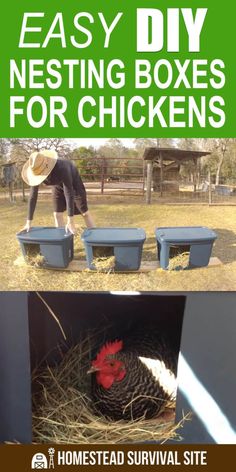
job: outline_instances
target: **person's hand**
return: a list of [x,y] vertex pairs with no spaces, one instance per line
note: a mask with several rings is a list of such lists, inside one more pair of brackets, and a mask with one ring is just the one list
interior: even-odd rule
[[25,225],[20,231],[21,232],[29,232],[31,227],[31,221],[29,220],[28,219]]
[[73,234],[77,233],[76,232],[76,229],[74,223],[75,222],[68,222],[65,227],[65,229],[66,233],[71,232]]

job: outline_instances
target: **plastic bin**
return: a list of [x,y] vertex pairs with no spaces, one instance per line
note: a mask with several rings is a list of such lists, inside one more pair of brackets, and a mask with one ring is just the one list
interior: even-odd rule
[[21,247],[22,252],[26,260],[29,257],[33,258],[38,255],[44,256],[43,264],[45,267],[58,268],[65,268],[73,258],[74,251],[73,248],[73,235],[70,233],[65,233],[65,228],[45,227],[34,227],[28,232],[18,233],[17,237]]
[[146,235],[144,230],[140,228],[94,228],[92,229],[86,229],[83,233],[81,237],[84,243],[86,254],[86,258],[88,267],[93,270],[96,270],[95,259],[101,257],[105,257],[115,256],[115,264],[114,271],[131,271],[138,270],[141,264],[142,250]]
[[168,269],[170,254],[170,250],[173,246],[178,248],[180,252],[183,247],[190,252],[189,259],[189,267],[202,267],[208,265],[211,255],[213,244],[217,237],[216,233],[207,227],[160,227],[162,228],[157,228],[155,233],[157,242],[158,256],[160,262],[160,266],[164,269]]

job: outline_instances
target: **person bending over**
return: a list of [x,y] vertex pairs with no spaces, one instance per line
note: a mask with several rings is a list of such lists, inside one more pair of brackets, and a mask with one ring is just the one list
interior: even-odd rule
[[[77,169],[71,161],[67,160],[59,159],[56,151],[48,150],[40,150],[32,153],[27,161],[24,165],[21,174],[24,181],[31,187],[29,196],[27,221],[22,231],[29,231],[31,227],[34,213],[37,201],[39,185],[42,183],[52,186],[54,217],[56,227],[60,227],[65,226],[66,230],[75,234],[75,230],[74,215],[82,214],[85,223],[88,228],[94,227],[93,219],[88,209],[86,193],[84,185]],[[64,223],[64,211],[67,210],[67,224]]]

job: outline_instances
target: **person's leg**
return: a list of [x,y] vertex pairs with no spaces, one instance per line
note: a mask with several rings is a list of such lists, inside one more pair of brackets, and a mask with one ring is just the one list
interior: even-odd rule
[[96,227],[91,214],[88,209],[86,191],[83,183],[79,175],[77,175],[76,185],[77,185],[74,199],[75,207],[75,215],[80,214],[81,214],[88,229],[89,228]]
[[63,189],[63,185],[56,185],[52,187],[53,207],[54,212],[53,213],[56,228],[57,227],[65,227],[64,216],[63,212],[65,211],[66,205]]
[[56,228],[57,227],[64,227],[65,225],[64,219],[64,215],[63,212],[53,212],[53,214]]
[[86,190],[80,175],[77,168],[75,167],[72,168],[73,177],[74,199],[74,215],[79,215],[81,214],[83,218],[87,228],[91,228],[96,226],[95,225],[93,219],[88,209],[87,201],[87,197]]
[[95,225],[92,217],[89,211],[87,210],[86,212],[82,214],[83,217],[86,225],[88,229],[89,228],[95,227]]

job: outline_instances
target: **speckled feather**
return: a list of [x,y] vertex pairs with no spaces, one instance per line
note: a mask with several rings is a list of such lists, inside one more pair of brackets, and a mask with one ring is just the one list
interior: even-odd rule
[[134,420],[143,417],[148,419],[158,415],[164,408],[170,396],[162,387],[149,368],[140,361],[139,356],[164,361],[167,368],[170,369],[176,376],[177,364],[177,350],[171,348],[166,341],[160,337],[160,334],[153,331],[148,334],[134,333],[124,340],[124,346],[122,350],[114,355],[113,357],[123,362],[127,372],[123,380],[116,382],[108,389],[104,388],[96,382],[96,375],[93,373],[92,384],[92,394],[96,410],[105,416],[115,420],[125,419],[126,420]]

